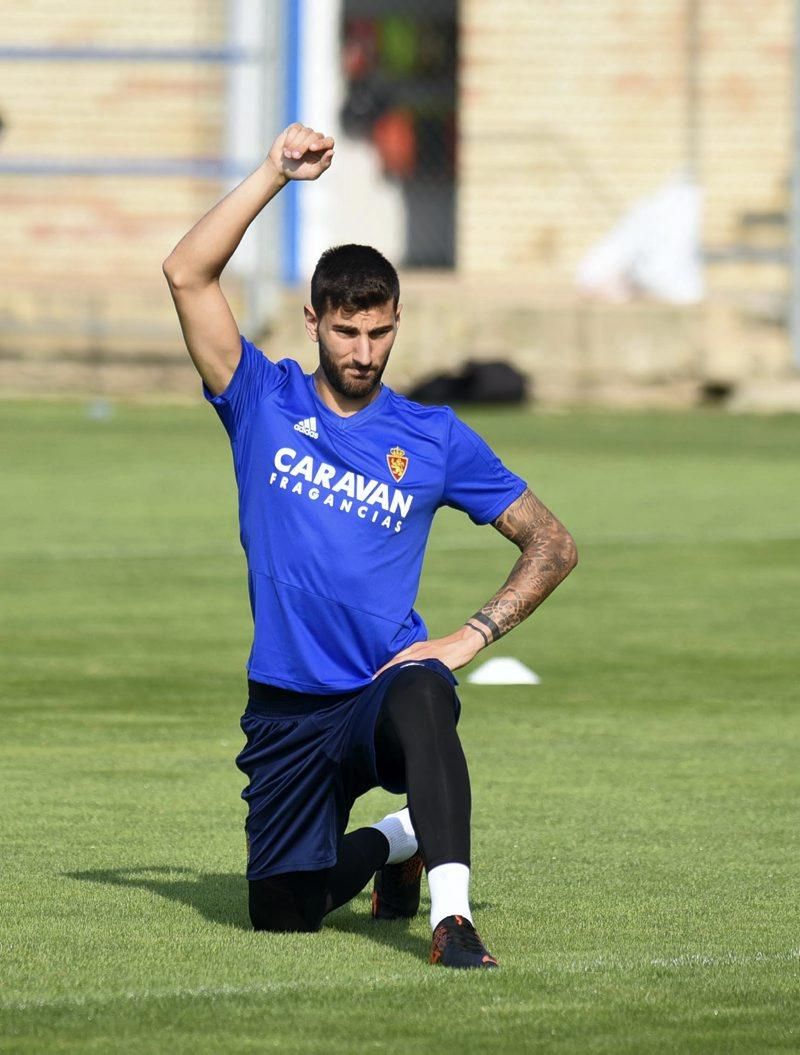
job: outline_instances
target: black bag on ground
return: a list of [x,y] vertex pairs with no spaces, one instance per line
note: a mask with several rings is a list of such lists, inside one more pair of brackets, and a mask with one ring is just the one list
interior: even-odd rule
[[417,402],[428,404],[471,403],[482,404],[519,404],[527,399],[527,379],[515,367],[504,361],[477,362],[469,361],[458,374],[443,373],[421,382],[408,392],[408,397]]

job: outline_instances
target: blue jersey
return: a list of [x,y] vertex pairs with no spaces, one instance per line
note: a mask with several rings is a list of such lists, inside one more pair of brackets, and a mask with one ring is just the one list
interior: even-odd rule
[[341,693],[368,685],[377,670],[404,648],[427,637],[426,627],[414,608],[430,526],[437,508],[445,504],[463,510],[479,525],[492,521],[525,490],[525,482],[505,468],[481,438],[458,419],[449,408],[419,406],[382,385],[377,398],[353,416],[343,418],[324,406],[312,380],[292,359],[273,363],[243,337],[241,359],[225,392],[216,397],[205,391],[230,437],[239,496],[240,537],[247,559],[254,638],[247,669],[251,679],[304,693]]

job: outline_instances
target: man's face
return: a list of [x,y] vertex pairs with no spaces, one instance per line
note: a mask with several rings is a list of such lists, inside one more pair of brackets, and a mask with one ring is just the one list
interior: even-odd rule
[[395,309],[391,300],[384,304],[348,314],[341,309],[328,309],[319,320],[309,319],[310,309],[306,309],[306,319],[309,332],[319,345],[320,364],[330,387],[341,395],[353,399],[362,399],[371,395],[379,384],[396,336],[401,308]]

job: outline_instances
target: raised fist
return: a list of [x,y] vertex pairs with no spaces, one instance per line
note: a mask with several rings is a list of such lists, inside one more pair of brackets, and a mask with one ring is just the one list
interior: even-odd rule
[[315,180],[330,167],[333,156],[334,141],[332,137],[327,137],[299,123],[294,123],[280,133],[273,143],[268,155],[269,159],[277,171],[287,179],[300,180]]

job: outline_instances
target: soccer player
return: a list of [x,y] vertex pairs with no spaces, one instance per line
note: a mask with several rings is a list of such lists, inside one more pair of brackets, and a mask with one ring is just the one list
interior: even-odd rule
[[[310,303],[304,308],[306,331],[319,348],[319,367],[309,376],[291,359],[272,362],[239,332],[218,280],[252,220],[290,180],[316,180],[332,165],[334,140],[296,122],[279,134],[262,165],[207,213],[183,238],[163,264],[188,350],[231,442],[239,496],[241,539],[246,555],[255,635],[248,664],[249,701],[241,722],[247,741],[236,762],[246,776],[249,910],[254,929],[271,931],[316,931],[327,913],[350,900],[374,877],[371,909],[376,920],[411,918],[418,910],[423,866],[431,895],[432,962],[456,968],[494,968],[497,964],[475,931],[468,895],[470,856],[470,783],[456,726],[460,710],[453,673],[526,618],[577,563],[573,539],[557,519],[449,408],[414,404],[380,383],[401,319],[397,271],[373,248],[348,244],[324,252],[312,277]],[[462,509],[478,524],[491,524],[522,550],[505,583],[482,607],[446,637],[431,640],[414,606],[431,519],[442,504]],[[407,797],[407,806],[368,827],[344,834],[354,799],[376,785]]]

